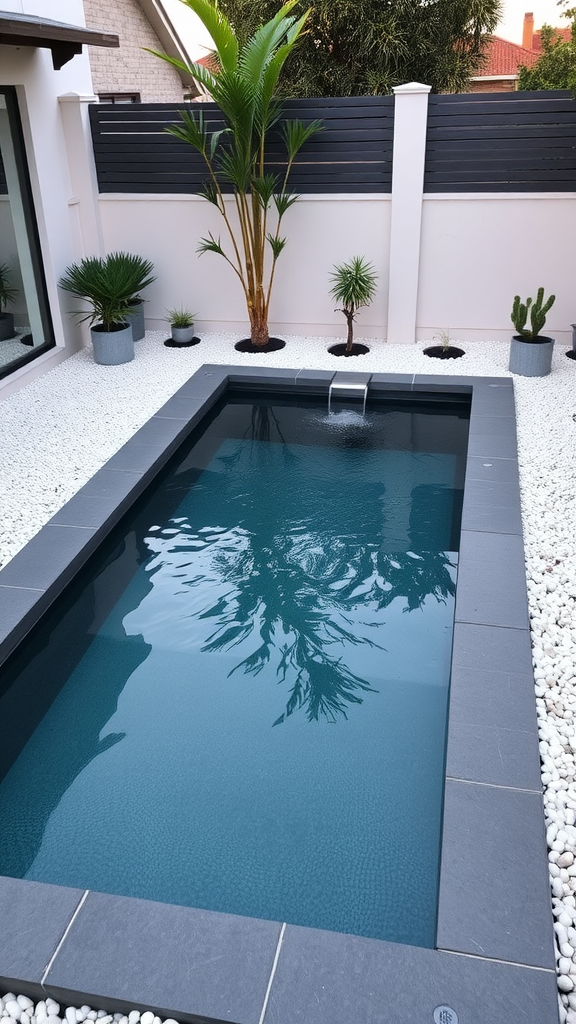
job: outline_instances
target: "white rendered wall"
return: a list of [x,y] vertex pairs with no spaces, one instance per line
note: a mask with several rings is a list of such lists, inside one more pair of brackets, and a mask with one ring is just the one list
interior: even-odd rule
[[[345,335],[345,320],[330,297],[330,273],[334,265],[361,254],[372,262],[378,275],[378,291],[371,306],[358,312],[356,336],[385,338],[386,324],[390,222],[390,197],[385,195],[303,196],[285,215],[282,233],[287,236],[288,244],[278,260],[270,314],[271,332],[326,336]],[[247,333],[248,324],[243,292],[236,276],[220,255],[209,253],[197,257],[196,248],[201,237],[211,231],[226,244],[226,228],[216,209],[200,196],[100,195],[99,199],[105,250],[124,249],[152,259],[159,279],[147,291],[146,321],[149,327],[160,327],[166,308],[185,306],[197,315],[199,328]]]
[[514,333],[510,318],[514,295],[519,293],[523,299],[535,296],[539,286],[545,286],[545,295],[556,294],[556,302],[548,314],[544,333],[567,345],[571,342],[570,324],[576,321],[576,290],[574,286],[574,268],[576,264],[576,195],[551,193],[518,194],[425,195],[423,207],[416,339],[428,339],[440,330],[448,330],[452,338],[467,341],[497,339],[506,340]]
[[[33,378],[75,350],[81,342],[81,333],[61,310],[57,286],[57,282],[67,265],[82,254],[78,249],[78,235],[74,221],[75,213],[69,203],[74,201],[71,185],[58,95],[72,90],[84,94],[92,92],[90,70],[86,53],[76,56],[59,71],[53,69],[51,52],[47,48],[0,46],[0,85],[16,86],[23,129],[50,306],[57,347],[14,373],[0,384],[3,396]],[[9,0],[0,0],[0,10],[39,15],[72,24],[84,25],[83,0],[24,0],[16,4]]]

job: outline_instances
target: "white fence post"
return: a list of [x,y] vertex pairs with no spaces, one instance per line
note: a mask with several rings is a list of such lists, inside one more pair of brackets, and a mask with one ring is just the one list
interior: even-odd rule
[[77,257],[102,255],[104,251],[103,235],[100,217],[97,180],[89,118],[89,104],[97,101],[97,96],[68,93],[58,97],[60,107],[67,153],[72,193],[68,201],[72,216],[73,232],[76,238],[75,246],[78,251]]
[[395,98],[389,277],[389,296],[387,340],[392,343],[411,343],[415,342],[420,252],[421,226],[429,86],[418,83],[410,83],[394,88]]

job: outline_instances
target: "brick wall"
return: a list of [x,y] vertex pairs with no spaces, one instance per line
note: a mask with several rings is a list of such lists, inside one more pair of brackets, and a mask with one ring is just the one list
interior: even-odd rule
[[463,92],[480,92],[487,93],[510,92],[517,90],[517,80],[511,80],[510,79],[497,81],[483,81],[470,82],[468,86]]
[[143,46],[162,51],[163,48],[136,0],[83,0],[87,27],[118,34],[120,41],[120,49],[93,47],[88,47],[89,56],[95,93],[139,93],[142,102],[181,102],[185,91],[176,70],[166,63],[144,51]]

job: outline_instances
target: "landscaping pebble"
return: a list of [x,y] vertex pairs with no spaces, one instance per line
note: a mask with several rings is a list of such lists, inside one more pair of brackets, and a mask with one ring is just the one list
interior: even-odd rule
[[[5,564],[186,380],[204,362],[258,366],[408,373],[509,376],[507,342],[459,343],[466,353],[456,364],[423,356],[427,341],[415,346],[394,345],[361,338],[372,350],[365,356],[342,360],[328,354],[328,346],[341,339],[288,337],[285,350],[256,356],[235,352],[230,334],[202,334],[202,344],[186,349],[165,348],[163,332],[147,332],[132,363],[113,367],[97,366],[87,348],[0,403],[3,464],[0,488],[3,528],[0,540],[0,565]],[[556,344],[551,375],[544,378],[514,377],[524,540],[550,876],[558,962],[559,1013],[562,1024],[576,1024],[576,725],[576,364],[565,358],[563,346]],[[39,1024],[77,1024],[99,1016],[87,1006],[62,1010],[49,998],[33,1007],[10,992],[0,1000],[2,1024]],[[134,1010],[127,1015],[100,1013],[101,1024],[162,1024],[153,1013]]]

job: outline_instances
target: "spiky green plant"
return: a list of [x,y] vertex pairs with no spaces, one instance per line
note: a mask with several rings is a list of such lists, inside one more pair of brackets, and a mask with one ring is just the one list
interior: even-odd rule
[[15,299],[18,289],[10,285],[10,269],[7,263],[0,264],[0,314],[4,312],[7,305]]
[[171,327],[178,329],[193,327],[196,314],[191,313],[188,309],[181,308],[167,310],[168,317],[168,321]]
[[[511,319],[518,335],[522,338],[529,341],[535,340],[539,335],[545,324],[547,314],[555,300],[555,295],[551,295],[544,303],[544,287],[539,287],[535,301],[529,297],[524,304],[518,294],[514,298]],[[529,315],[530,319],[530,327],[526,326]]]
[[357,256],[352,258],[349,262],[334,266],[334,273],[330,274],[333,284],[330,293],[335,300],[342,303],[340,310],[346,317],[348,329],[346,351],[351,353],[353,344],[353,323],[355,319],[356,310],[361,307],[366,306],[371,302],[375,294],[377,277],[371,264],[366,261],[364,257]]
[[[224,221],[231,245],[228,253],[212,233],[200,241],[198,253],[215,252],[227,261],[239,279],[244,293],[250,322],[252,343],[260,348],[269,341],[268,321],[270,301],[277,261],[286,244],[286,238],[281,235],[281,219],[299,197],[288,192],[288,178],[296,155],[306,141],[322,127],[319,121],[306,124],[296,119],[282,123],[282,135],[286,150],[283,174],[267,172],[265,166],[265,141],[270,131],[280,120],[281,107],[274,97],[279,74],[303,31],[309,12],[298,18],[289,14],[299,0],[288,0],[271,20],[259,27],[241,47],[232,26],[216,4],[207,0],[181,0],[200,18],[214,42],[219,69],[215,75],[201,64],[188,64],[164,54],[151,51],[180,70],[186,70],[211,96],[223,113],[227,128],[213,132],[201,112],[181,111],[182,124],[169,127],[167,131],[176,138],[190,144],[203,156],[210,178],[203,196],[216,206]],[[221,186],[231,187],[238,217],[239,229],[232,224]],[[274,210],[275,224],[270,226],[269,215]]]
[[91,325],[102,324],[107,332],[125,321],[130,301],[143,289],[155,280],[152,263],[140,256],[123,252],[115,252],[103,257],[85,257],[78,263],[70,264],[59,283],[61,288],[87,301],[93,307],[88,312],[74,311],[72,315],[77,316],[80,322],[88,321]]

